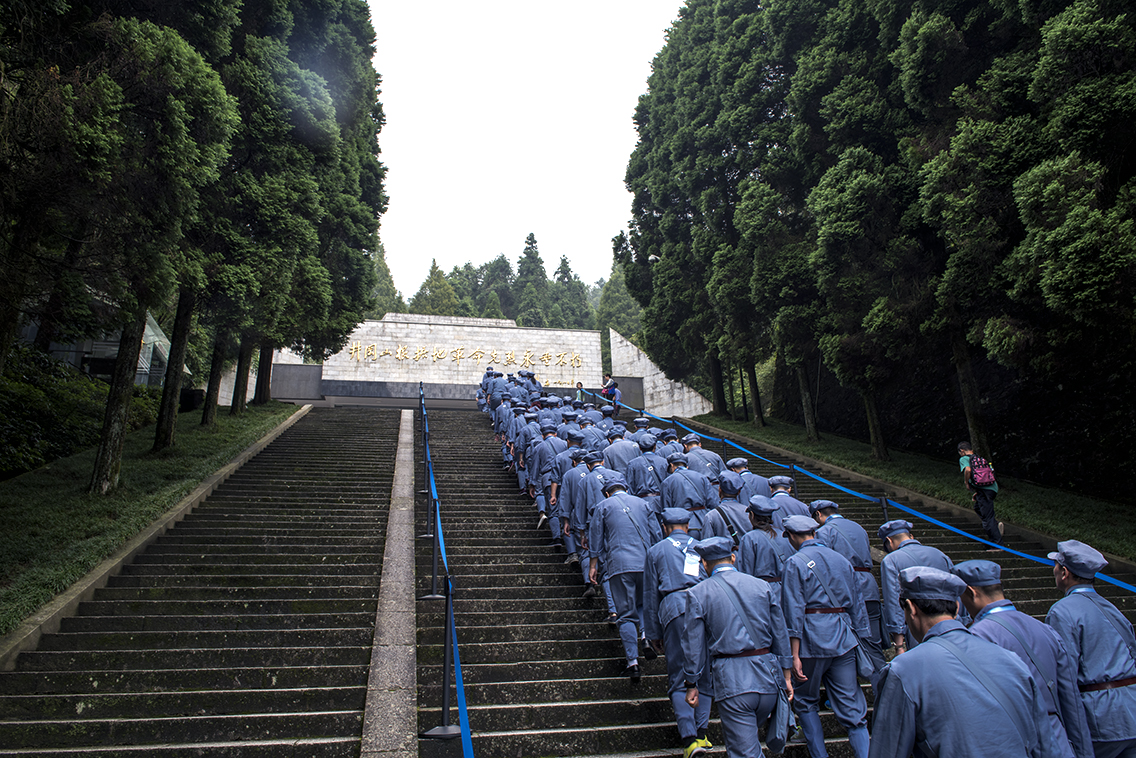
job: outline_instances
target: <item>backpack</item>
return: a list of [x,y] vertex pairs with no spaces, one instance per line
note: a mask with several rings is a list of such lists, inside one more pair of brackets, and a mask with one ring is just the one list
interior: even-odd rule
[[996,482],[995,474],[992,465],[985,459],[977,455],[972,455],[970,460],[971,476],[971,483],[977,487],[988,487],[992,485]]

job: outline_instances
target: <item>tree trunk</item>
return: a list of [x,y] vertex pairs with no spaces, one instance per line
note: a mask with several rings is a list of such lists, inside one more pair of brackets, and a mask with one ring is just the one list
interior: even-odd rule
[[258,372],[254,397],[252,405],[264,405],[271,401],[271,385],[272,363],[275,348],[267,339],[260,344],[260,352],[258,364]]
[[862,391],[861,395],[864,403],[868,424],[870,443],[872,450],[872,459],[889,462],[890,458],[883,433],[882,424],[879,416],[878,407],[873,393],[869,391]]
[[727,410],[732,420],[737,421],[736,404],[732,379],[732,373],[728,367],[723,367],[723,379],[725,394],[727,401]]
[[975,451],[979,456],[990,459],[991,453],[983,416],[981,410],[980,396],[974,376],[970,349],[963,334],[957,330],[951,334],[953,356],[971,443]]
[[213,354],[211,360],[209,379],[204,404],[201,426],[211,426],[215,423],[219,397],[219,393],[222,370],[224,362],[228,340],[228,333],[219,329],[215,336]]
[[750,392],[752,406],[753,420],[753,425],[757,427],[764,427],[766,424],[763,414],[756,373],[756,367],[754,363],[747,361],[746,366],[747,376]]
[[176,425],[179,407],[185,359],[191,332],[193,313],[196,302],[196,292],[189,286],[182,286],[179,291],[177,307],[171,338],[170,350],[162,396],[157,419],[153,450],[158,451],[174,446]]
[[797,375],[806,432],[806,440],[813,442],[820,441],[811,393],[806,370],[803,363],[799,363],[793,367]]
[[142,306],[130,322],[124,326],[120,340],[105,411],[103,426],[90,486],[91,494],[106,494],[118,485],[127,424],[140,351],[146,323],[146,309]]
[[714,415],[726,415],[726,404],[721,363],[717,356],[712,353],[708,356],[708,365],[709,379],[711,384],[713,411]]
[[230,409],[230,415],[241,415],[247,408],[248,375],[251,366],[252,354],[255,348],[255,342],[251,337],[245,336],[241,338],[232,399]]

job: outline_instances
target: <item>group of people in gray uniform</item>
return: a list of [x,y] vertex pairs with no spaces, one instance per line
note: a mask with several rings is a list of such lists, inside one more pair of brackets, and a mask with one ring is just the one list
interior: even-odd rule
[[[665,655],[669,694],[686,758],[705,753],[711,703],[716,702],[728,757],[739,758],[781,752],[786,744],[804,742],[812,758],[827,756],[820,707],[830,708],[857,758],[1136,757],[1136,641],[1131,624],[1093,585],[1107,562],[1097,550],[1071,539],[1050,554],[1056,587],[1062,594],[1042,622],[1016,609],[1003,593],[1000,565],[985,559],[958,563],[914,538],[912,523],[894,519],[876,529],[884,555],[877,585],[868,533],[827,499],[805,503],[793,496],[794,481],[788,476],[761,477],[740,457],[726,461],[701,445],[700,436],[651,427],[650,419],[636,418],[630,430],[612,419],[610,409],[547,395],[527,377],[509,377],[505,392],[486,402],[507,469],[516,473],[519,488],[534,498],[538,528],[550,527],[551,544],[567,552],[566,562],[579,567],[586,597],[602,597],[624,646],[626,677],[640,681],[639,660]],[[871,683],[875,700],[870,731],[862,678]]]

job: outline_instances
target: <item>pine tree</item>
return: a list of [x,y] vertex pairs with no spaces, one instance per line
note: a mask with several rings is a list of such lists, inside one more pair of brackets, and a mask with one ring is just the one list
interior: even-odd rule
[[459,316],[459,302],[451,285],[437,264],[433,259],[430,272],[420,288],[409,303],[409,312],[417,314],[451,316]]

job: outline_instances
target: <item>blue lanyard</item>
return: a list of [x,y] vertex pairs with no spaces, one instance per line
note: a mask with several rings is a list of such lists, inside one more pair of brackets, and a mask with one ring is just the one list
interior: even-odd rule
[[716,566],[711,575],[715,575],[723,571],[731,571],[736,570],[735,567],[728,565]]

